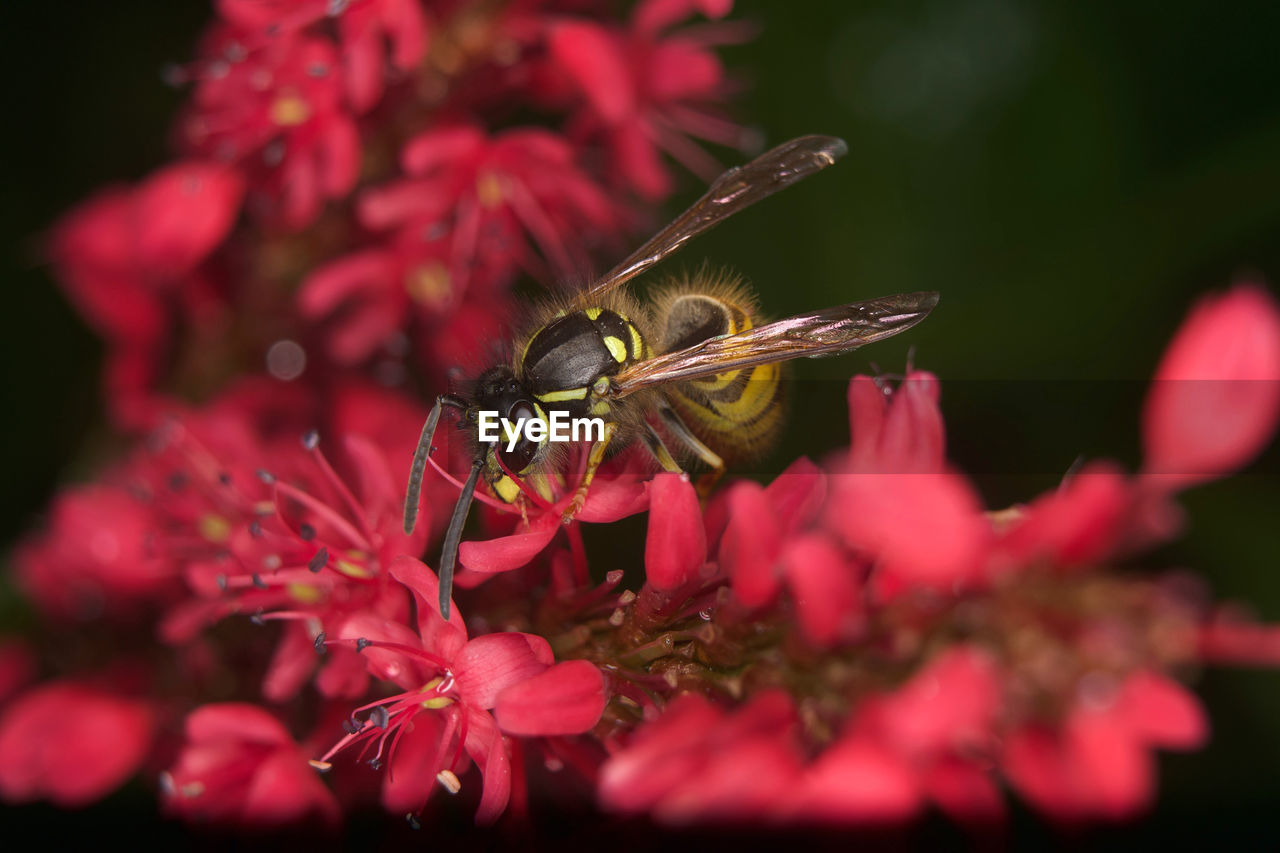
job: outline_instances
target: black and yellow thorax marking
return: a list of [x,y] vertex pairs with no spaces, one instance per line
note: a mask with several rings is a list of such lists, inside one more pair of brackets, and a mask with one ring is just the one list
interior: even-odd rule
[[606,416],[612,410],[609,401],[602,398],[596,389],[600,380],[617,374],[624,366],[650,357],[650,350],[637,326],[624,314],[608,309],[592,307],[563,314],[538,330],[526,344],[520,358],[519,371],[532,394],[545,408],[566,411],[570,417]]
[[[686,381],[671,387],[666,395],[697,436],[718,453],[729,458],[748,457],[764,449],[778,436],[783,424],[781,368],[778,362],[736,369],[705,378]],[[684,293],[669,300],[663,320],[663,352],[678,350],[711,338],[736,334],[753,328],[755,321],[752,305],[734,298],[734,290],[722,294]]]

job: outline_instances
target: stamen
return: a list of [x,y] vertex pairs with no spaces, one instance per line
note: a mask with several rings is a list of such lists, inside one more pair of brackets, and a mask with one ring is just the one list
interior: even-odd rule
[[328,521],[336,527],[353,543],[368,551],[375,550],[365,536],[335,510],[306,492],[285,483],[276,483],[277,495],[282,494],[297,501]]
[[313,556],[307,565],[308,570],[313,573],[319,573],[326,565],[329,557],[327,547],[321,547]]
[[257,626],[265,626],[265,621],[262,609],[260,609],[250,616],[250,622]]
[[258,469],[256,473],[259,479],[265,484],[270,485],[276,483],[276,477],[271,473],[264,469]]
[[310,541],[314,539],[317,533],[316,529],[313,525],[303,522],[299,527],[299,537],[305,541]]
[[327,773],[332,768],[332,764],[327,761],[313,759],[308,761],[308,764],[313,768],[322,773]]
[[369,720],[376,726],[381,729],[386,729],[389,724],[389,714],[385,705],[379,705],[374,708],[370,714]]
[[357,639],[356,644],[356,652],[361,653],[366,647],[370,645],[370,641],[363,637]]
[[315,650],[318,655],[324,655],[327,653],[326,642],[326,636],[325,632],[321,632],[316,635],[314,642],[314,646]]
[[317,430],[313,429],[307,432],[302,436],[301,441],[304,448],[309,451],[315,450],[319,444],[319,434]]
[[412,813],[407,813],[405,817],[408,824],[414,830],[421,830],[421,824],[417,817]]

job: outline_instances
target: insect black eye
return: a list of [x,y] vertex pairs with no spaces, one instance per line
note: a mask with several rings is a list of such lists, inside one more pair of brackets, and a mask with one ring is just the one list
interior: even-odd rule
[[[507,450],[506,437],[500,442],[496,452],[505,467],[513,473],[522,473],[531,464],[539,449],[539,443],[528,439],[522,427],[519,440],[511,450]],[[512,405],[506,416],[514,429],[521,420],[528,421],[536,417],[534,409],[528,402],[521,400]]]

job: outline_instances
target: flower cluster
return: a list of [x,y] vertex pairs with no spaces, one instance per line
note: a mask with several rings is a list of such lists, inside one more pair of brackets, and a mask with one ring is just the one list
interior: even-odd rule
[[[1208,735],[1202,706],[1177,677],[1199,662],[1280,663],[1280,630],[1234,617],[1184,577],[1114,571],[1180,532],[1179,492],[1242,468],[1269,443],[1280,418],[1280,306],[1261,286],[1241,285],[1198,306],[1161,362],[1144,411],[1144,466],[1132,476],[1110,462],[1087,463],[1051,492],[1009,509],[987,511],[967,477],[947,463],[938,378],[913,368],[899,382],[859,375],[847,389],[852,445],[827,460],[798,459],[768,485],[738,480],[708,495],[630,450],[605,461],[571,524],[561,522],[588,461],[570,454],[544,495],[530,489],[514,504],[481,493],[478,533],[467,533],[447,619],[432,562],[460,485],[448,451],[432,456],[415,533],[403,532],[403,485],[426,412],[421,391],[445,390],[453,367],[487,356],[518,309],[510,291],[518,277],[570,281],[624,245],[674,187],[667,156],[701,176],[718,169],[699,143],[750,144],[723,108],[731,89],[715,48],[745,37],[725,0],[641,0],[625,21],[572,0],[472,3],[449,0],[222,0],[194,60],[169,75],[190,94],[174,132],[177,160],[133,186],[104,190],[55,226],[49,250],[67,295],[108,343],[104,388],[114,424],[133,445],[93,478],[56,496],[44,525],[14,550],[14,579],[40,620],[40,637],[0,641],[0,799],[85,806],[141,775],[171,815],[202,825],[332,825],[374,803],[418,826],[452,806],[438,792],[458,795],[480,823],[526,817],[532,777],[590,793],[598,810],[666,822],[896,824],[932,805],[963,824],[1000,820],[1006,787],[1045,815],[1065,821],[1135,816],[1153,798],[1153,750],[1196,748]],[[622,555],[587,548],[581,528],[647,512],[642,575],[625,584]]]

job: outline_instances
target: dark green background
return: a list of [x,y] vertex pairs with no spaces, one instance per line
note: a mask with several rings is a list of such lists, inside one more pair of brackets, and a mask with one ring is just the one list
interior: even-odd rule
[[[802,453],[819,455],[847,440],[842,383],[873,359],[887,371],[901,370],[910,338],[918,365],[941,375],[953,457],[978,480],[992,507],[1050,488],[1078,455],[1118,458],[1131,469],[1139,464],[1138,418],[1142,387],[1164,345],[1197,295],[1247,275],[1280,281],[1280,8],[1270,2],[1085,4],[1070,2],[742,2],[735,17],[760,24],[756,41],[724,51],[729,66],[747,87],[737,112],[773,142],[815,131],[847,138],[851,153],[838,167],[737,218],[702,240],[683,259],[729,262],[752,281],[773,316],[859,298],[922,288],[942,291],[942,305],[922,327],[863,356],[803,364],[788,439],[761,474]],[[166,126],[182,96],[159,82],[162,64],[186,58],[209,11],[200,3],[117,2],[92,4],[8,3],[3,29],[7,122],[0,226],[5,238],[3,522],[4,542],[37,521],[56,484],[88,475],[100,443],[99,345],[53,287],[40,260],[40,235],[57,214],[106,181],[138,178],[164,160]],[[1213,828],[1247,841],[1277,834],[1270,810],[1280,791],[1280,673],[1218,671],[1199,683],[1213,719],[1215,741],[1204,753],[1162,759],[1158,826],[1176,831]],[[1262,617],[1280,622],[1280,552],[1274,522],[1280,502],[1280,467],[1274,447],[1247,475],[1189,493],[1190,528],[1184,541],[1151,558],[1152,568],[1187,566],[1201,570],[1221,597],[1251,600]]]

